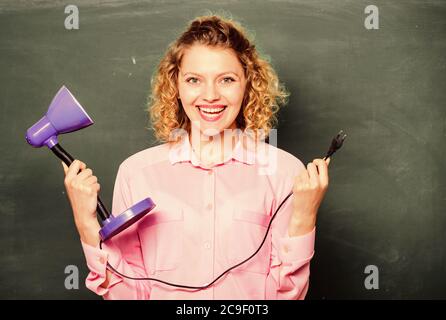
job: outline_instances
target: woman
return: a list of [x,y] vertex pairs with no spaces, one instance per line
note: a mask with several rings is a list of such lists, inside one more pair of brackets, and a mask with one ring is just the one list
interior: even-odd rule
[[[328,186],[328,160],[316,159],[305,167],[295,156],[262,141],[271,131],[279,105],[285,102],[286,95],[269,63],[261,58],[241,27],[233,21],[216,16],[205,16],[194,19],[188,28],[168,49],[152,82],[152,101],[149,109],[155,134],[163,144],[141,151],[125,160],[119,167],[114,190],[112,212],[116,216],[140,200],[150,196],[157,206],[141,221],[99,247],[99,225],[96,218],[96,198],[100,188],[96,178],[83,162],[76,159],[68,169],[64,164],[66,187],[90,272],[86,281],[86,286],[106,299],[303,299],[308,291],[310,261],[314,253],[315,224],[318,209]],[[272,216],[280,204],[292,190],[293,194],[281,207],[262,248],[252,259],[232,270],[212,285],[202,290],[176,287],[153,281],[130,280],[106,269],[107,262],[123,274],[134,278],[149,277],[187,286],[203,286],[211,282],[224,271],[249,257],[261,244]]]

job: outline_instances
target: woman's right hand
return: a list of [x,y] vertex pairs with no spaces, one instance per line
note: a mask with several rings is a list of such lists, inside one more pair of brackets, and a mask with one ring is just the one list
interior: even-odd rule
[[94,176],[92,170],[86,167],[86,164],[79,160],[74,160],[68,168],[64,162],[62,162],[65,174],[64,183],[71,206],[73,210],[74,218],[77,227],[97,224],[96,210],[97,206],[97,198],[100,187],[96,176]]

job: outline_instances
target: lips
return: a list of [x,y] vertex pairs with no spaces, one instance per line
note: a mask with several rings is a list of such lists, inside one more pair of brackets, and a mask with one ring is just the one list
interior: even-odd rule
[[227,107],[224,105],[197,105],[200,111],[210,114],[217,113],[219,113],[225,109]]
[[222,116],[227,107],[226,105],[197,105],[197,107],[202,118],[207,121],[215,121],[219,120]]

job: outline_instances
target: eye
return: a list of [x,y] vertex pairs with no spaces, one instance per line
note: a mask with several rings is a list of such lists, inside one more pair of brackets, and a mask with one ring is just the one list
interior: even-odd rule
[[231,77],[226,77],[222,79],[222,82],[225,83],[231,83],[235,81],[235,79]]
[[186,82],[193,84],[197,84],[199,82],[198,78],[194,77],[190,77],[186,79]]

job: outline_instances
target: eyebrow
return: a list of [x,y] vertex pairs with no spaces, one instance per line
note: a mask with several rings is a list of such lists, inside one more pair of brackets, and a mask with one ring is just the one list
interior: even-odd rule
[[[228,74],[232,74],[239,78],[241,78],[238,74],[232,71],[228,71],[224,72],[217,74],[217,77],[220,77],[221,75]],[[183,77],[189,74],[195,75],[202,76],[201,74],[194,72],[184,72],[186,73],[182,73],[182,75]]]

